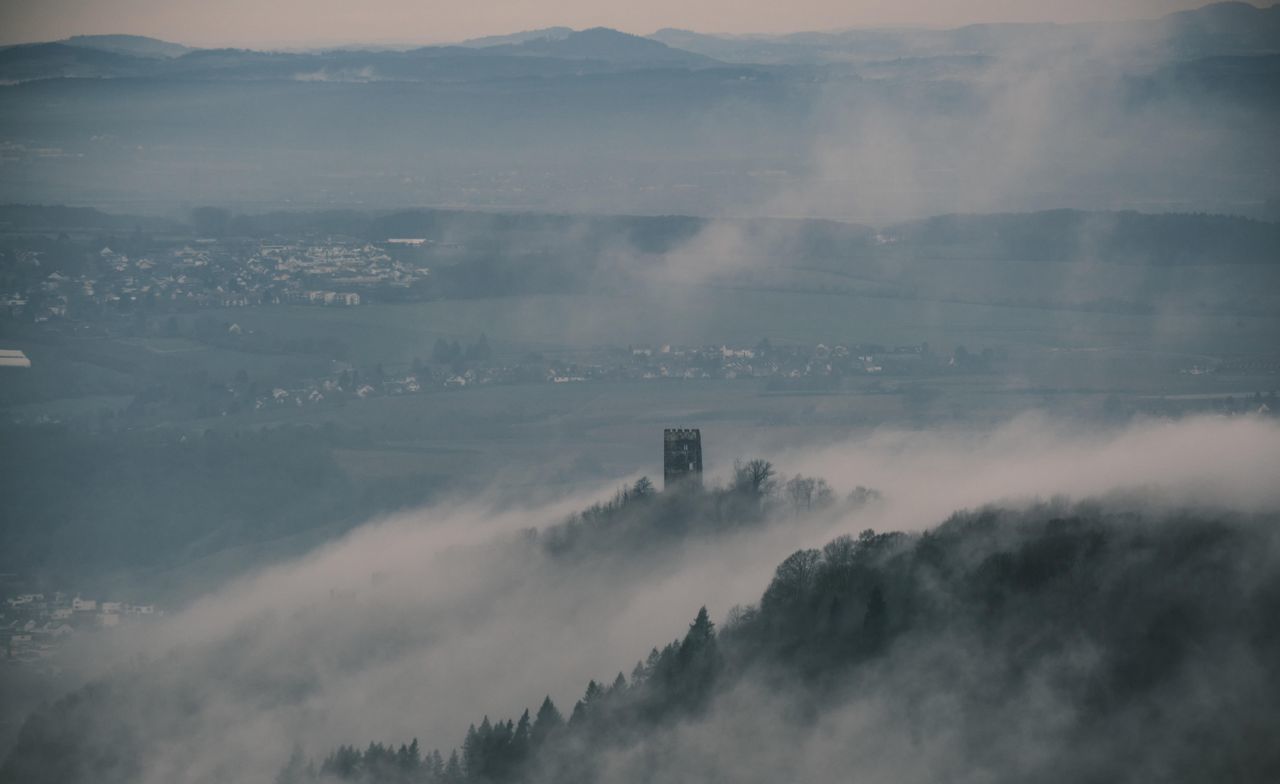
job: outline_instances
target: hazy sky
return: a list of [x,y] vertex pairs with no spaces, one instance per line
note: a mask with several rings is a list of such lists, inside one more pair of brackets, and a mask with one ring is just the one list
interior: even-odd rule
[[129,33],[148,35],[195,45],[297,45],[363,42],[435,42],[556,25],[576,27],[608,26],[643,35],[668,25],[708,32],[777,32],[862,26],[911,25],[955,26],[986,21],[1041,21],[1074,22],[1099,19],[1142,18],[1206,4],[1206,0],[791,0],[784,2],[729,0],[0,0],[0,43],[52,40],[76,34]]

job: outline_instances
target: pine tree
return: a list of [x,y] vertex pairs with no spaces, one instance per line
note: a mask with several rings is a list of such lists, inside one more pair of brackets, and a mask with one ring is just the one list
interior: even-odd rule
[[[467,777],[477,777],[481,767],[481,759],[482,751],[480,738],[476,727],[473,723],[468,729],[462,747],[462,768]],[[487,724],[487,717],[484,722]]]
[[531,729],[530,738],[534,747],[538,747],[544,744],[548,738],[559,730],[564,724],[563,716],[547,695],[538,711]]
[[531,722],[529,712],[526,708],[522,714],[513,732],[511,742],[511,757],[517,765],[523,764],[529,753],[531,740]]
[[514,734],[513,723],[509,720],[505,722],[500,721],[495,724],[485,745],[485,767],[486,773],[493,777],[500,778],[505,770],[510,748],[510,744]]
[[278,773],[275,780],[275,784],[303,784],[307,778],[306,763],[300,746],[295,744],[290,757],[284,768]]
[[[443,779],[448,784],[460,784],[464,781],[465,775],[462,764],[460,761],[458,752],[455,748],[451,753],[448,761],[443,770]],[[474,724],[471,729],[474,730]]]
[[700,650],[713,643],[715,639],[714,625],[710,620],[707,610],[704,605],[699,611],[687,634],[681,645],[682,650]]
[[652,648],[650,653],[647,658],[645,665],[645,669],[647,673],[652,674],[653,670],[656,668],[661,657],[658,649],[656,646]]
[[422,764],[418,740],[415,737],[408,746],[402,744],[396,755],[396,761],[398,769],[403,773],[410,774],[416,772]]
[[677,670],[675,684],[680,701],[688,708],[700,708],[709,695],[719,671],[721,663],[713,624],[710,620],[706,608],[702,606],[676,653]]
[[474,744],[475,748],[472,755],[468,758],[464,749],[464,760],[467,776],[474,779],[482,779],[487,776],[492,760],[492,745],[494,728],[486,714],[476,731]]

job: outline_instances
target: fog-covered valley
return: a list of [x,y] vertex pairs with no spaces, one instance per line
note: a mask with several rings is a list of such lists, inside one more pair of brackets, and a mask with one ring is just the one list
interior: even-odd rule
[[[546,26],[443,43],[424,26],[402,37],[436,44],[208,48],[99,28],[69,8],[63,36],[0,47],[0,770],[9,782],[407,782],[1272,781],[1278,774],[1280,607],[1280,215],[1275,172],[1280,8],[1233,2],[1127,20],[1054,22],[1066,9],[1044,0],[1045,21],[722,34],[669,27],[638,36],[591,15],[564,27],[548,1]],[[18,2],[0,15],[23,30],[39,10]],[[265,16],[244,23],[252,41],[278,33]]]
[[[1094,535],[1135,544],[1070,557],[1071,569],[1128,569],[1117,558],[1158,559],[1136,569],[1159,567],[1166,539],[1178,552],[1168,569],[1187,569],[1186,580],[1212,580],[1215,568],[1250,601],[1275,601],[1273,462],[1280,432],[1273,423],[1194,418],[1177,423],[1148,423],[1113,433],[1064,431],[1060,422],[1020,419],[988,434],[882,432],[779,464],[779,472],[819,465],[828,469],[834,492],[813,508],[798,505],[783,481],[773,489],[744,486],[741,477],[725,477],[726,495],[710,507],[698,498],[629,494],[563,522],[590,495],[543,508],[496,511],[479,502],[402,514],[358,530],[308,556],[232,582],[145,632],[85,658],[98,673],[92,684],[29,722],[10,758],[7,772],[39,779],[41,769],[96,780],[236,780],[271,778],[297,744],[315,761],[342,743],[420,739],[427,750],[461,745],[461,731],[484,715],[515,715],[549,695],[567,714],[587,678],[606,684],[684,626],[705,604],[715,624],[743,613],[734,606],[754,604],[780,561],[796,551],[857,531],[907,531],[919,535],[959,509],[1026,520],[1029,532],[1005,522],[967,551],[938,532],[943,557],[964,560],[1053,546],[1053,526],[1081,516]],[[906,730],[870,726],[917,720],[888,706],[898,686],[883,685],[838,697],[761,767],[738,733],[718,753],[702,744],[746,720],[762,733],[769,721],[799,731],[781,716],[748,718],[739,702],[784,714],[803,709],[782,682],[745,680],[717,699],[725,701],[689,726],[668,726],[648,741],[693,755],[692,765],[716,770],[716,755],[743,756],[741,774],[764,779],[797,762],[788,756],[812,745],[798,776],[819,781],[846,763],[822,737],[862,727],[838,747],[889,777],[931,778],[943,759],[914,760],[905,768],[904,747],[875,748],[889,734]],[[1002,777],[1038,766],[1078,740],[1059,735],[1071,722],[1060,714],[1092,710],[1049,685],[1034,686],[1037,677],[1103,677],[1089,646],[1119,644],[1107,636],[1093,641],[1082,629],[1124,622],[1104,613],[1082,626],[1079,651],[1062,651],[1028,679],[989,689],[1047,688],[1041,699],[1064,704],[1025,705],[1035,719],[1060,722],[1034,731],[1046,748],[1028,750],[1025,761],[973,758],[957,765],[993,765]],[[864,668],[907,680],[918,666],[959,667],[963,678],[1010,678],[954,657],[978,654],[916,648],[939,644],[906,635]],[[650,752],[628,740],[604,758],[606,781],[646,777]],[[912,730],[931,754],[960,753],[941,715]],[[1257,564],[1234,564],[1212,536],[1260,537]],[[1274,689],[1275,673],[1249,649],[1212,648],[1213,655],[1241,656]],[[909,689],[925,711],[935,700],[969,700],[964,685],[933,695]],[[885,596],[895,612],[908,612],[908,589],[886,582]],[[1240,619],[1246,632],[1264,634],[1265,620],[1251,615]],[[1230,588],[1209,583],[1181,587],[1191,595]],[[1053,549],[1042,555],[1054,576],[1063,556]],[[1152,587],[1150,601],[1189,611]],[[1274,765],[1264,754],[1244,768],[1247,773]],[[73,749],[67,758],[48,758],[45,749]],[[819,646],[804,654],[843,656]],[[869,480],[875,493],[850,492]],[[1140,619],[1153,608],[1130,607]]]

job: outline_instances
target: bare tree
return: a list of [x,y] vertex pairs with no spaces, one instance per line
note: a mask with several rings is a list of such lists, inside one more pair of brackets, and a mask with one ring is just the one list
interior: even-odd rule
[[807,477],[797,474],[785,483],[785,491],[797,515],[802,511],[810,511],[815,508],[824,508],[834,502],[834,492],[824,478]]
[[796,474],[793,478],[787,481],[785,488],[794,510],[797,514],[802,510],[806,511],[812,508],[813,497],[816,486],[815,479]]
[[766,497],[775,491],[777,483],[773,466],[769,461],[761,459],[753,459],[743,463],[735,460],[734,486],[741,490],[748,491],[756,497]]

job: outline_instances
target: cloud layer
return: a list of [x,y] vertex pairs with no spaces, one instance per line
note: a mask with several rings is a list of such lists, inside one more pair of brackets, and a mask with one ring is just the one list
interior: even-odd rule
[[[780,508],[771,524],[650,554],[614,553],[570,563],[527,545],[527,528],[552,525],[591,494],[535,510],[491,511],[483,502],[422,510],[367,525],[303,558],[237,581],[166,620],[156,632],[118,652],[110,677],[128,684],[118,717],[155,742],[145,760],[145,781],[197,781],[272,776],[295,742],[315,756],[340,743],[421,738],[427,748],[459,743],[465,722],[486,714],[506,716],[537,705],[545,691],[567,708],[589,678],[608,679],[680,632],[700,604],[721,620],[732,605],[756,601],[778,562],[797,548],[819,545],[835,535],[863,530],[919,530],[935,524],[954,509],[1001,501],[1017,506],[1036,498],[1110,496],[1119,504],[1267,510],[1280,508],[1273,468],[1280,457],[1280,427],[1269,420],[1208,418],[1140,423],[1117,432],[1082,430],[1070,424],[1028,416],[987,432],[876,432],[846,443],[776,455],[779,468],[826,476],[843,492],[858,484],[878,487],[884,502],[800,520]],[[862,705],[856,713],[831,719],[857,725],[875,721],[876,705]],[[838,743],[843,726],[831,726],[804,744]]]

